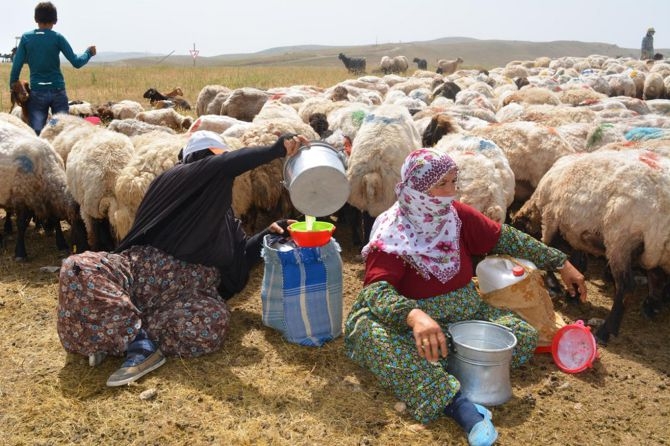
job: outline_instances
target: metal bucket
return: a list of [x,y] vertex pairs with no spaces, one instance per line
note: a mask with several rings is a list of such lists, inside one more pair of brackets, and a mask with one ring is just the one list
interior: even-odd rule
[[350,187],[346,174],[346,154],[321,141],[310,142],[310,147],[301,147],[296,154],[285,161],[283,172],[284,179],[283,184],[288,189],[291,201],[295,208],[303,214],[318,217],[329,216],[341,208],[349,198]]
[[512,391],[510,379],[510,369],[513,349],[517,343],[517,339],[511,330],[501,325],[485,321],[478,321],[474,320],[454,323],[449,325],[447,330],[450,344],[446,370],[460,381],[463,394],[473,402],[488,406],[496,406],[506,402],[512,397]]

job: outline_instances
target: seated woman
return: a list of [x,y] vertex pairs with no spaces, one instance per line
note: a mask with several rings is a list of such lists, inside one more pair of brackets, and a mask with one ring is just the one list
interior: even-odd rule
[[426,423],[444,414],[454,419],[467,434],[470,445],[489,445],[494,443],[498,435],[491,421],[491,411],[470,401],[460,392],[460,382],[446,371],[448,349],[444,331],[449,323],[467,320],[484,320],[497,323],[512,329],[518,341],[513,353],[512,367],[524,364],[532,357],[538,338],[537,331],[514,313],[490,306],[482,300],[473,282],[473,255],[496,253],[527,259],[546,270],[559,270],[564,282],[573,293],[576,285],[583,301],[587,298],[584,276],[567,261],[566,255],[507,225],[494,222],[476,210],[456,200],[457,167],[448,154],[421,148],[408,155],[401,169],[401,181],[396,187],[397,202],[376,219],[370,241],[361,251],[366,262],[364,286],[350,312],[345,327],[345,353],[361,366],[370,371],[406,405],[410,414],[420,422]]
[[230,313],[226,300],[241,291],[247,284],[251,268],[260,261],[262,238],[269,233],[283,233],[291,220],[280,220],[252,236],[246,234],[232,208],[233,186],[237,176],[275,159],[295,155],[301,146],[309,145],[309,141],[304,135],[281,135],[273,145],[231,150],[217,133],[204,130],[193,133],[179,155],[180,162],[154,179],[140,204],[133,225],[115,252],[85,252],[73,255],[64,260],[60,273],[57,331],[63,346],[68,352],[88,355],[90,365],[98,365],[106,355],[126,356],[120,368],[109,377],[106,385],[113,387],[129,384],[166,363],[165,355],[183,358],[200,356],[220,349],[227,335]]

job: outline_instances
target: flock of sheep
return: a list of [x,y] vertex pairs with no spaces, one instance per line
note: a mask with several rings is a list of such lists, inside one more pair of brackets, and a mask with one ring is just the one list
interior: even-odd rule
[[[380,72],[384,74],[405,74],[410,67],[409,62],[407,57],[403,55],[393,56],[388,56],[384,55],[379,62],[379,67],[372,72]],[[348,57],[341,52],[338,57],[343,63],[349,72],[353,74],[362,74],[366,72],[367,62],[365,58],[359,57]],[[436,73],[446,75],[453,74],[464,61],[459,57],[452,60],[444,59],[438,59],[436,66]],[[427,70],[428,66],[426,59],[415,57],[413,60],[419,70]]]
[[[328,88],[300,85],[265,90],[207,85],[198,94],[195,120],[179,114],[174,108],[145,111],[141,105],[127,100],[109,107],[113,120],[105,128],[73,115],[55,115],[38,138],[17,116],[0,112],[0,206],[17,215],[17,225],[28,216],[69,221],[79,249],[111,249],[127,233],[146,188],[156,176],[173,165],[191,130],[215,130],[234,149],[272,143],[278,133],[295,132],[348,152],[347,175],[351,188],[348,205],[374,218],[393,204],[402,161],[411,150],[428,146],[450,153],[459,165],[459,198],[498,222],[510,222],[551,244],[564,240],[573,250],[607,258],[615,283],[614,307],[596,335],[603,343],[620,329],[624,294],[633,286],[633,269],[640,267],[649,273],[649,295],[643,307],[651,315],[659,310],[670,267],[670,66],[666,61],[644,61],[595,55],[587,57],[540,58],[530,61],[515,61],[488,71],[459,69],[449,74],[417,69],[412,75],[367,75],[346,80]],[[234,187],[234,210],[251,229],[281,216],[298,217],[283,186],[283,160],[278,160],[237,177]],[[17,245],[16,258],[26,258],[25,248]]]

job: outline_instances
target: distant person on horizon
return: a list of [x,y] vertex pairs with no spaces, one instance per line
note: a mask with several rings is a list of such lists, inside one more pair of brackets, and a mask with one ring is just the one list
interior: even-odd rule
[[654,58],[654,54],[653,37],[655,33],[655,29],[653,27],[649,27],[646,34],[642,40],[641,49],[641,60],[650,60]]
[[51,29],[57,22],[57,8],[50,2],[41,2],[35,7],[34,19],[39,28],[24,33],[21,38],[12,62],[12,67],[10,77],[10,89],[19,79],[24,63],[28,64],[30,71],[30,81],[31,93],[27,104],[28,110],[29,123],[38,136],[45,125],[50,108],[52,114],[69,112],[68,99],[66,92],[64,78],[60,68],[60,52],[76,68],[82,68],[96,53],[96,46],[89,46],[81,56],[75,54],[65,37]]

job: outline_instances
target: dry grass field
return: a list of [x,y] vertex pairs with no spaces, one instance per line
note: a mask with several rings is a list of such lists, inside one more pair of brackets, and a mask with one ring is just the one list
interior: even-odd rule
[[[368,374],[344,357],[341,337],[320,348],[301,347],[284,341],[279,333],[262,325],[260,290],[263,266],[257,267],[247,288],[231,300],[232,316],[230,336],[221,352],[188,361],[170,357],[165,365],[131,386],[107,389],[104,382],[123,360],[109,357],[99,367],[89,368],[86,358],[64,353],[56,333],[57,275],[40,269],[61,264],[52,237],[30,228],[27,243],[30,260],[25,263],[14,263],[12,237],[0,252],[0,445],[342,445],[353,446],[418,445],[465,445],[466,439],[453,422],[445,418],[424,426],[394,408],[397,401]],[[530,364],[512,373],[513,398],[507,403],[493,409],[494,422],[500,433],[500,445],[670,445],[670,312],[667,307],[654,322],[641,317],[640,306],[647,287],[640,284],[629,300],[620,335],[600,349],[600,358],[591,369],[575,375],[562,373],[547,355],[537,355]],[[65,69],[70,97],[96,103],[130,98],[145,104],[142,93],[150,86],[166,90],[179,85],[193,104],[202,86],[212,83],[263,88],[303,84],[330,86],[348,76],[341,67],[306,68],[302,67],[139,67],[90,65],[80,70]],[[558,301],[555,308],[568,320],[603,318],[611,306],[613,286],[603,278],[603,262],[594,258],[587,273],[590,302],[579,305]],[[360,289],[363,269],[346,228],[338,228],[336,236],[343,249],[345,294],[342,302],[345,314]],[[7,111],[10,105],[6,87],[0,90],[0,110]],[[0,65],[0,82],[7,84],[9,65]]]
[[[262,89],[295,85],[312,85],[326,88],[348,78],[346,70],[342,67],[266,67],[262,66],[250,67],[200,67],[167,65],[145,66],[90,64],[78,70],[64,64],[63,69],[69,99],[86,101],[93,104],[98,104],[126,99],[137,101],[149,109],[149,100],[142,97],[143,93],[151,86],[165,93],[177,86],[181,87],[184,93],[184,98],[195,108],[197,96],[203,87],[210,84],[224,85],[232,89],[243,87],[252,87]],[[8,88],[0,88],[0,111],[8,112],[11,106],[8,84],[11,64],[0,64],[0,83]],[[29,79],[29,71],[26,65],[21,74],[21,78]]]

